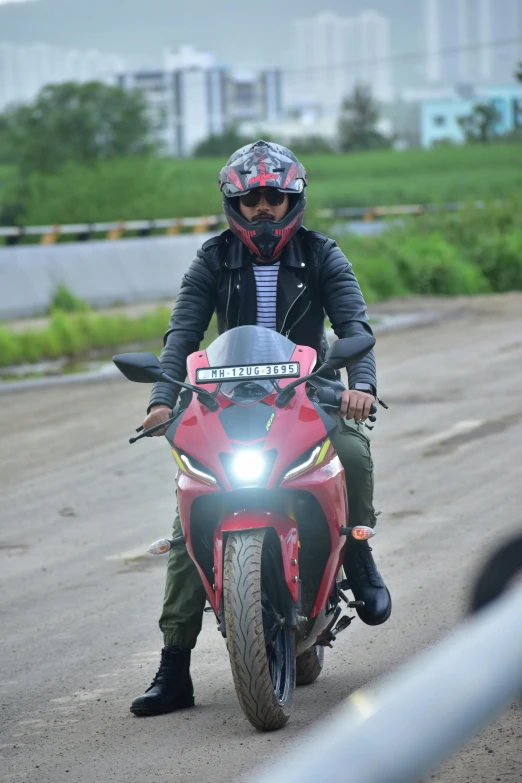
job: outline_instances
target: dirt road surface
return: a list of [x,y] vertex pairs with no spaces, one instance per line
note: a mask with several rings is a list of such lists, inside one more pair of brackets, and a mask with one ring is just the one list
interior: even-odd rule
[[[0,394],[0,723],[0,780],[46,783],[222,782],[248,778],[249,769],[277,758],[293,739],[356,689],[386,673],[443,637],[463,616],[474,575],[488,553],[522,524],[522,295],[465,300],[399,302],[385,307],[386,312],[430,308],[441,314],[439,322],[378,337],[379,390],[391,410],[380,413],[372,444],[376,470],[376,506],[383,509],[373,551],[393,595],[394,609],[391,620],[379,629],[354,623],[327,652],[324,673],[314,685],[298,690],[295,714],[283,732],[257,734],[243,718],[234,691],[224,643],[208,613],[193,661],[197,708],[147,720],[130,716],[129,702],[149,685],[158,665],[161,638],[156,623],[162,599],[165,560],[143,554],[150,542],[169,533],[174,510],[173,462],[163,438],[128,446],[127,437],[141,421],[149,390],[144,386],[117,380]],[[522,779],[522,729],[520,705],[515,705],[494,724],[432,774],[434,783],[513,783]]]

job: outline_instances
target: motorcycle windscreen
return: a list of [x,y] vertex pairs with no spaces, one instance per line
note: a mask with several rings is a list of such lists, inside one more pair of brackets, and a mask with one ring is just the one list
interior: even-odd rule
[[[206,350],[210,368],[241,368],[244,377],[240,380],[221,383],[221,393],[235,402],[245,404],[251,403],[266,397],[274,388],[272,381],[255,377],[256,368],[277,367],[281,379],[289,369],[289,364],[296,348],[294,343],[276,331],[256,326],[243,326],[229,330],[217,338]],[[297,377],[295,374],[285,377]]]

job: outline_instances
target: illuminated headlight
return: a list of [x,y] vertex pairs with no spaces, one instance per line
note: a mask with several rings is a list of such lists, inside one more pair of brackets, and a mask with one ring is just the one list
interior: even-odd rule
[[232,463],[232,468],[235,478],[242,483],[258,481],[263,475],[266,468],[266,464],[264,456],[260,453],[255,451],[244,451],[235,456]]

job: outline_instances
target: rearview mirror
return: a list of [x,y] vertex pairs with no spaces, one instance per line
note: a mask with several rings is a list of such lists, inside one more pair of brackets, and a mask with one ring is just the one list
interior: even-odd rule
[[158,358],[152,353],[127,353],[113,356],[113,362],[123,375],[129,380],[141,383],[152,383],[163,380],[163,372]]
[[374,346],[376,341],[372,335],[365,334],[337,340],[330,347],[325,358],[325,363],[332,369],[336,370],[353,365],[366,356]]

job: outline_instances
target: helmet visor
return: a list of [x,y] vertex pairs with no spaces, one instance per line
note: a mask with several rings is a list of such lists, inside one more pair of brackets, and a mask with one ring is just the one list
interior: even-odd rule
[[[242,189],[232,182],[228,181],[223,184],[222,189],[223,194],[228,197],[235,197],[257,190],[261,185],[257,183],[253,186]],[[279,188],[274,184],[268,181],[261,187],[271,187],[276,189],[281,193],[301,193],[304,189],[305,183],[301,178],[292,180],[285,188]]]

